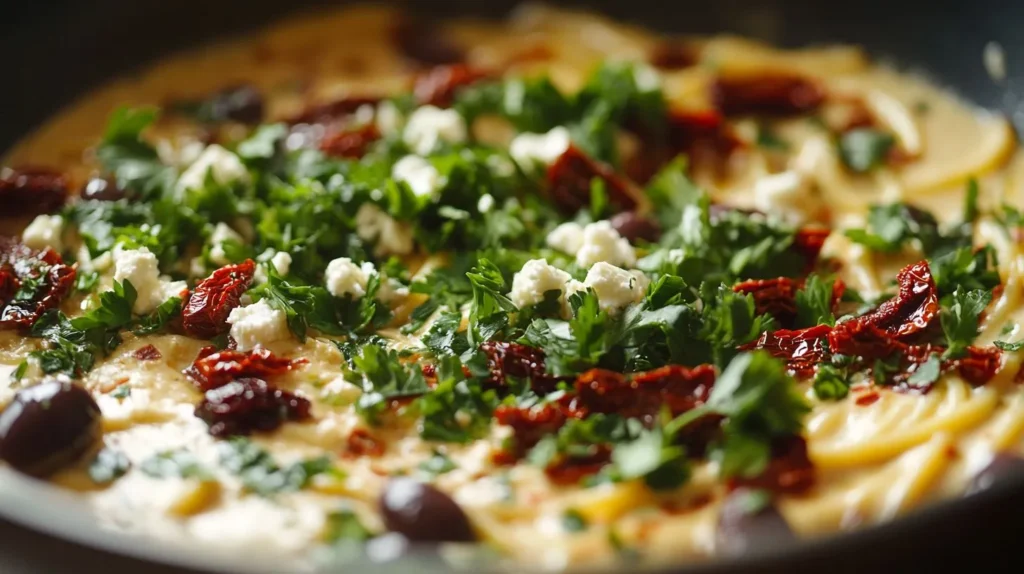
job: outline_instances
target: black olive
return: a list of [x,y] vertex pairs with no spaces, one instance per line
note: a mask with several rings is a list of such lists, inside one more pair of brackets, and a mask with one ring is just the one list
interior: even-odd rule
[[716,534],[716,548],[719,554],[728,555],[737,555],[765,550],[796,540],[795,535],[783,517],[772,503],[769,494],[763,491],[740,488],[729,494],[723,502]]
[[40,477],[45,477],[75,462],[94,447],[101,438],[101,411],[91,395],[84,388],[65,379],[49,379],[30,387],[19,390],[10,404],[0,412],[0,458],[21,472]]
[[127,195],[125,191],[117,186],[113,181],[103,178],[96,177],[89,180],[83,187],[80,194],[82,198],[87,200],[110,201],[116,201],[122,199]]
[[257,124],[262,121],[264,113],[264,104],[262,95],[255,87],[247,85],[242,85],[224,90],[214,95],[208,102],[207,119],[214,122],[233,121],[246,124]]
[[640,239],[650,242],[655,242],[661,237],[661,229],[657,222],[652,218],[640,215],[634,212],[627,211],[619,213],[609,219],[609,223],[620,235],[632,243],[636,243]]
[[997,453],[991,462],[974,476],[968,486],[966,493],[971,494],[977,493],[1005,480],[1016,476],[1024,478],[1024,458],[1008,453]]
[[476,538],[468,518],[462,509],[447,495],[430,485],[407,477],[397,477],[390,480],[382,493],[379,504],[384,523],[389,531],[400,533],[413,542],[471,542]]

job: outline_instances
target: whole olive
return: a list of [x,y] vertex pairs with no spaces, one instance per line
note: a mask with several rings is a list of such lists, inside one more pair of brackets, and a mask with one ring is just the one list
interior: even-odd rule
[[998,453],[993,457],[992,461],[977,473],[969,483],[966,494],[974,494],[1012,477],[1024,477],[1024,458],[1008,453]]
[[0,458],[19,471],[39,477],[45,477],[73,463],[94,447],[101,437],[101,411],[87,390],[67,379],[53,378],[19,390],[12,401],[0,413]]
[[728,495],[722,505],[716,536],[716,548],[719,553],[725,555],[738,555],[753,551],[760,551],[772,548],[797,539],[782,515],[772,503],[769,494],[765,491],[739,488]]
[[636,243],[640,239],[650,242],[655,242],[661,237],[661,229],[657,222],[653,218],[635,213],[637,212],[626,211],[618,213],[609,219],[609,224],[623,237],[632,243]]
[[390,480],[382,493],[379,504],[384,523],[389,531],[400,533],[413,542],[470,542],[476,538],[468,518],[462,509],[447,495],[430,485],[408,477],[397,477]]
[[93,177],[82,188],[80,195],[84,200],[113,201],[117,201],[127,196],[126,191],[120,188],[111,180],[99,177]]

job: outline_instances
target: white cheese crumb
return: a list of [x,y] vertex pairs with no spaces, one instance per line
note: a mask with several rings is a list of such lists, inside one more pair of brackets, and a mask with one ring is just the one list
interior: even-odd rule
[[611,225],[608,221],[600,221],[589,224],[582,230],[581,245],[576,253],[577,264],[584,267],[589,267],[599,262],[603,262],[620,267],[633,267],[636,263],[636,255],[635,251],[627,239],[623,238]]
[[594,290],[598,298],[601,309],[611,314],[618,314],[626,307],[632,303],[637,303],[642,300],[650,283],[648,278],[641,272],[637,270],[629,271],[604,262],[598,262],[589,271],[583,283],[584,286]]
[[233,309],[226,321],[231,325],[230,336],[236,341],[239,350],[248,350],[260,345],[266,345],[273,342],[288,339],[290,335],[286,312],[271,308],[266,300],[261,300],[254,304]]
[[488,213],[493,209],[495,204],[495,200],[493,196],[489,194],[483,194],[478,200],[477,206],[477,210],[481,213]]
[[181,192],[202,188],[205,184],[208,172],[212,175],[213,180],[219,184],[224,185],[239,181],[248,181],[249,177],[248,172],[238,156],[219,145],[211,144],[199,156],[181,175],[177,183],[177,189]]
[[570,145],[570,138],[569,131],[563,127],[557,127],[544,134],[523,133],[514,138],[510,145],[509,152],[512,158],[525,170],[533,170],[538,166],[547,167],[567,151]]
[[397,181],[407,183],[416,196],[436,199],[443,186],[443,179],[440,173],[428,160],[416,155],[408,155],[396,162],[392,170],[392,177]]
[[268,281],[268,276],[266,266],[271,264],[279,276],[286,276],[289,272],[292,261],[292,257],[289,253],[272,249],[268,249],[256,259],[260,263],[257,267],[254,276],[255,283],[260,284]]
[[227,257],[224,248],[224,243],[228,241],[233,241],[244,244],[244,240],[242,236],[225,223],[218,222],[209,240],[211,247],[209,254],[211,262],[217,265],[222,266],[232,263]]
[[392,255],[407,255],[413,251],[414,245],[412,229],[407,224],[397,221],[372,203],[364,203],[356,213],[356,235],[365,242],[376,243],[375,254],[382,257]]
[[158,261],[155,255],[146,248],[134,249],[126,249],[116,246],[113,253],[114,271],[114,280],[118,282],[129,281],[137,292],[137,297],[133,307],[133,312],[140,315],[148,314],[154,310],[167,299],[165,285],[161,279]]
[[754,185],[754,198],[756,209],[798,225],[806,223],[820,207],[820,202],[811,194],[808,181],[802,174],[796,171],[788,171],[760,178]]
[[379,291],[377,296],[379,300],[387,304],[397,303],[408,297],[410,293],[409,288],[392,278],[382,278]]
[[396,135],[402,130],[404,119],[401,113],[395,105],[389,101],[384,101],[377,106],[375,118],[375,123],[378,130],[383,136],[388,137]]
[[564,300],[566,285],[573,279],[568,273],[549,264],[543,259],[535,259],[527,262],[520,271],[515,274],[509,296],[513,303],[521,309],[544,302],[546,292],[556,290],[560,292],[560,300]]
[[22,242],[28,247],[39,250],[49,247],[58,252],[62,251],[63,247],[62,237],[64,224],[63,218],[59,215],[49,215],[43,214],[37,216],[25,229],[22,236]]
[[548,247],[574,256],[580,250],[583,245],[583,226],[574,222],[566,222],[558,226],[547,235],[545,240]]
[[634,82],[637,88],[641,92],[653,92],[661,89],[662,85],[661,78],[658,72],[653,67],[638,63],[633,66],[633,72]]
[[465,121],[459,113],[452,109],[441,109],[430,105],[417,108],[409,117],[403,132],[403,140],[416,154],[427,155],[434,151],[440,142],[449,143],[461,143],[466,141],[468,132]]
[[344,257],[332,260],[328,265],[325,274],[325,283],[328,291],[335,297],[341,297],[349,295],[355,300],[362,298],[366,293],[369,278],[377,272],[372,262],[364,262],[361,266],[354,264],[350,258]]

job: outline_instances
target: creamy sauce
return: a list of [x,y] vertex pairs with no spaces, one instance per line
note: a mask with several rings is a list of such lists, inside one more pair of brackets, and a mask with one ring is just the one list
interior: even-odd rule
[[[103,410],[106,444],[124,452],[137,466],[107,488],[96,488],[81,467],[62,472],[53,482],[83,492],[103,526],[174,540],[305,557],[321,537],[326,512],[351,505],[371,528],[380,527],[374,504],[389,473],[412,472],[431,455],[431,447],[408,429],[374,430],[388,444],[385,456],[340,459],[344,476],[318,477],[309,489],[268,499],[243,493],[238,478],[218,469],[216,443],[192,410],[201,396],[183,374],[203,343],[175,335],[130,339],[84,378]],[[1024,162],[1016,153],[1013,132],[1004,119],[976,109],[923,80],[871,65],[858,49],[846,47],[785,51],[730,37],[693,39],[703,47],[703,65],[661,73],[666,96],[687,108],[702,109],[713,73],[761,69],[798,71],[822,79],[831,92],[863,97],[905,148],[920,157],[907,165],[855,177],[841,167],[830,142],[805,119],[781,123],[776,129],[797,151],[786,166],[775,166],[756,148],[742,158],[726,181],[704,174],[700,181],[721,199],[755,208],[754,182],[781,169],[799,170],[815,181],[813,200],[830,207],[836,228],[860,227],[869,204],[900,200],[919,202],[945,221],[958,218],[964,183],[970,176],[980,178],[983,206],[1024,203]],[[809,537],[889,520],[921,504],[961,493],[966,482],[999,450],[1022,450],[1024,399],[1013,379],[1022,357],[1008,352],[997,379],[976,390],[952,375],[924,396],[878,388],[854,390],[846,400],[822,403],[806,392],[815,409],[806,421],[806,435],[820,479],[810,494],[780,499],[781,512],[800,535]],[[86,96],[18,144],[6,163],[58,166],[82,181],[95,169],[88,153],[115,107],[201,96],[241,81],[268,92],[269,117],[285,117],[307,103],[344,95],[404,90],[410,75],[387,38],[392,11],[365,8],[285,22],[251,37],[175,57]],[[492,437],[464,447],[439,445],[459,466],[435,481],[465,508],[484,539],[516,561],[552,568],[612,561],[616,554],[607,541],[611,524],[624,543],[655,560],[693,560],[712,555],[720,495],[700,505],[706,494],[722,491],[709,464],[697,469],[692,480],[680,491],[658,496],[635,482],[581,489],[552,486],[541,470],[524,463],[508,469],[490,462],[506,433],[497,427]],[[521,10],[511,23],[461,22],[448,25],[447,34],[470,47],[469,62],[485,65],[512,63],[509,74],[550,73],[561,89],[577,89],[593,66],[606,59],[643,59],[660,38],[595,16],[543,9]],[[314,340],[272,344],[274,352],[310,361],[276,382],[315,401],[315,422],[289,425],[255,440],[283,463],[325,453],[341,454],[351,431],[366,425],[351,408],[360,391],[342,376],[343,357],[331,342]],[[997,247],[1005,289],[987,315],[979,345],[1021,334],[1000,335],[1005,324],[1022,322],[1024,252],[995,226],[982,222],[976,240]],[[921,257],[913,253],[881,259],[835,233],[825,251],[844,262],[842,279],[868,297],[880,293],[898,268]],[[185,447],[216,473],[216,480],[153,478],[139,471],[137,465],[155,453]],[[38,342],[0,332],[0,400],[10,399],[9,373]],[[196,135],[192,126],[167,122],[154,133],[179,149]],[[584,533],[566,533],[559,522],[569,507],[587,517],[593,526]],[[131,353],[149,343],[161,350],[161,360],[139,362]],[[551,58],[535,62],[521,57],[542,46]],[[669,501],[690,511],[665,514],[657,505]],[[119,399],[112,393],[122,385],[132,391]],[[878,400],[857,401],[866,392],[878,393]]]

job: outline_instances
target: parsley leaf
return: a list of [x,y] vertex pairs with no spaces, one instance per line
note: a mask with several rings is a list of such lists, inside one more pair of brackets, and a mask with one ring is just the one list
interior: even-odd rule
[[829,364],[822,364],[818,366],[812,383],[815,394],[820,400],[840,400],[848,396],[850,385],[849,375],[845,369]]
[[136,323],[133,333],[137,335],[142,336],[155,333],[161,330],[170,322],[176,318],[181,314],[183,302],[180,297],[172,297],[157,307],[155,311],[148,316],[139,318]]
[[184,450],[172,450],[159,453],[143,461],[139,468],[146,474],[156,478],[167,478],[171,477],[186,478],[196,478],[202,481],[215,480],[210,470],[203,466],[191,452]]
[[141,136],[142,132],[157,119],[158,111],[153,108],[141,108],[137,109],[119,108],[111,117],[102,140],[96,151],[96,156],[104,171],[114,175],[120,187],[134,191],[146,197],[154,197],[173,187],[176,176],[175,170],[162,164],[155,148],[143,140]]
[[846,132],[840,136],[838,143],[840,159],[852,171],[856,173],[866,173],[884,164],[888,153],[895,144],[895,138],[890,134],[871,128],[858,128]]
[[432,453],[431,457],[421,463],[418,468],[432,477],[447,473],[459,467],[445,454],[435,449]]
[[384,409],[390,399],[422,395],[430,390],[419,366],[401,361],[397,352],[387,350],[382,346],[375,343],[369,343],[360,347],[355,355],[349,358],[353,365],[353,369],[346,369],[346,376],[352,381],[360,381],[363,391],[357,403],[357,409],[371,420],[375,420],[380,411]]
[[564,530],[568,532],[578,532],[585,531],[588,527],[588,522],[585,516],[575,509],[568,509],[563,513],[561,522]]
[[235,437],[220,444],[220,462],[227,469],[240,477],[246,490],[262,496],[270,496],[277,493],[297,491],[306,487],[311,479],[317,475],[335,471],[332,463],[326,456],[297,462],[287,466],[280,466],[269,453],[247,439],[240,437]]
[[1024,348],[1024,341],[1020,341],[1012,343],[1001,341],[995,341],[994,344],[996,347],[1003,351],[1010,352],[1016,352]]
[[804,286],[796,292],[794,297],[797,310],[795,327],[800,328],[821,325],[835,325],[835,317],[832,310],[833,288],[835,283],[831,280],[824,280],[816,274],[811,274],[806,280]]
[[98,452],[96,456],[90,464],[88,471],[89,476],[92,481],[97,484],[108,484],[121,477],[128,471],[131,466],[130,461],[124,453],[107,447],[105,447]]
[[433,441],[465,443],[483,436],[490,430],[491,414],[499,402],[495,390],[483,390],[480,381],[466,377],[459,357],[447,356],[442,358],[437,367],[437,385],[417,401],[422,417],[420,433],[424,439]]
[[505,294],[505,281],[499,268],[488,259],[481,259],[476,267],[466,275],[472,285],[472,302],[470,313],[468,335],[470,346],[476,346],[493,338],[510,324],[508,314],[518,309]]
[[363,542],[373,537],[374,533],[367,528],[353,511],[349,509],[341,509],[327,514],[324,535],[324,541],[333,544],[340,543]]
[[932,354],[925,362],[918,365],[914,371],[907,379],[907,384],[912,387],[919,388],[927,388],[938,379],[941,374],[941,362],[938,354]]
[[957,358],[964,355],[968,346],[972,344],[977,336],[981,317],[992,298],[992,292],[978,289],[968,290],[957,288],[951,296],[949,304],[943,306],[940,312],[940,321],[948,346],[943,358]]
[[642,430],[634,440],[616,445],[611,456],[616,476],[624,480],[643,478],[646,485],[655,490],[665,490],[677,488],[688,480],[690,475],[689,465],[683,448],[673,443],[670,437],[666,436],[659,427],[651,430]]

